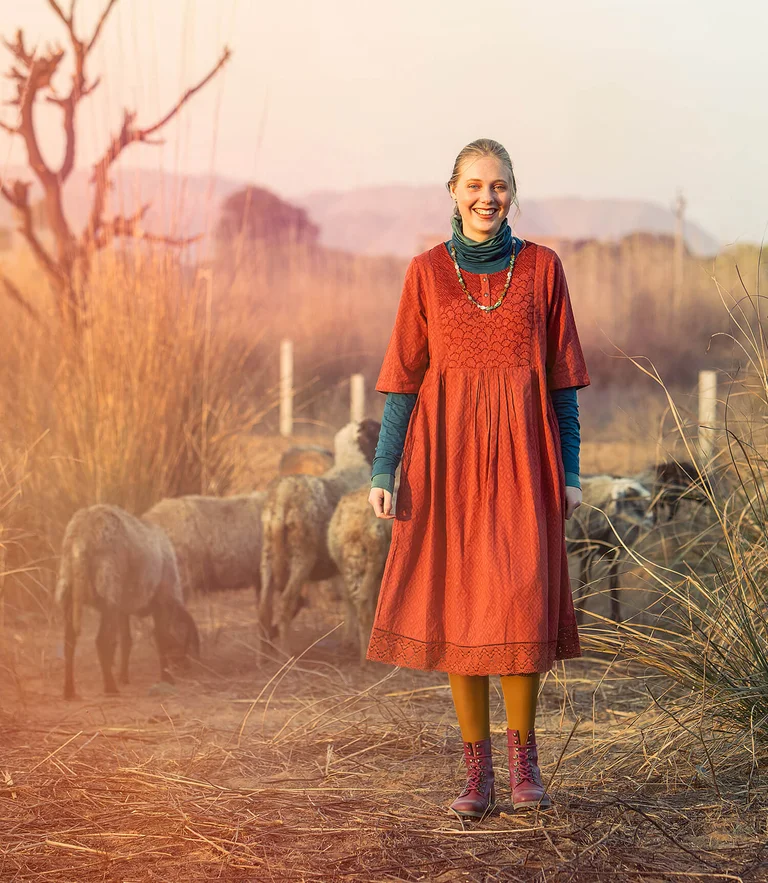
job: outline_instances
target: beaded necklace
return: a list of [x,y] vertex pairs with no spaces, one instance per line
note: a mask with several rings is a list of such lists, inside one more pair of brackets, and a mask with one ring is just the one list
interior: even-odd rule
[[495,309],[499,307],[508,291],[516,258],[515,248],[513,247],[508,270],[503,290],[498,300],[495,304],[486,306],[476,301],[469,292],[465,284],[458,262],[455,248],[452,242],[450,249],[459,282],[470,302],[480,309],[487,312]]

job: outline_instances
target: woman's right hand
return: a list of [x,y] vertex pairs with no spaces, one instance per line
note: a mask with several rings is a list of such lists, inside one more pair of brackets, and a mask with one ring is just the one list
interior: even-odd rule
[[393,495],[384,488],[372,488],[369,495],[368,501],[372,506],[377,517],[380,518],[391,519],[395,518],[395,514],[391,512]]

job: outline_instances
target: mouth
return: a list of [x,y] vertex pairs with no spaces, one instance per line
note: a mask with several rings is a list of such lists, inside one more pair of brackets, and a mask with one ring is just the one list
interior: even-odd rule
[[498,211],[495,209],[480,209],[476,208],[472,210],[482,218],[493,218]]

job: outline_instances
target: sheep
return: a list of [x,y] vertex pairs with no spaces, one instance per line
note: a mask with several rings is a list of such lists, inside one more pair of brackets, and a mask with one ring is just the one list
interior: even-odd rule
[[145,520],[161,527],[168,535],[176,553],[184,598],[216,590],[253,587],[258,599],[261,578],[262,512],[267,491],[258,491],[224,498],[193,495],[163,499],[142,516]]
[[[342,495],[370,483],[370,471],[380,428],[376,420],[351,421],[336,433],[334,441],[334,466],[320,476],[300,475],[276,476],[268,486],[262,515],[263,537],[261,565],[261,592],[259,600],[259,617],[263,638],[271,639],[277,635],[279,648],[286,651],[288,641],[288,628],[300,607],[302,586],[307,581],[318,581],[337,576],[339,571],[330,556],[327,544],[328,525]],[[273,610],[277,598],[278,610]]]
[[177,660],[187,655],[199,658],[199,636],[194,621],[184,606],[174,550],[168,538],[160,528],[135,517],[116,506],[98,504],[75,511],[64,533],[55,598],[64,608],[65,630],[64,638],[65,652],[64,698],[75,699],[74,658],[76,641],[80,631],[83,606],[87,604],[99,610],[101,617],[96,643],[106,694],[118,693],[112,670],[114,655],[119,633],[121,648],[121,683],[128,683],[128,661],[131,645],[129,615],[153,615],[161,679],[173,683],[173,678],[168,669],[168,659]]
[[305,446],[294,446],[284,452],[279,463],[279,475],[298,474],[304,474],[319,475],[331,468],[333,464],[333,452],[324,447],[316,445],[309,445]]
[[367,484],[357,490],[345,494],[338,503],[329,524],[327,541],[330,555],[343,580],[343,595],[346,612],[347,636],[356,638],[359,648],[361,665],[365,665],[367,646],[371,634],[381,581],[389,550],[392,532],[393,520],[377,518],[369,502],[370,486]]
[[667,523],[675,518],[681,499],[702,504],[708,502],[707,491],[713,493],[709,477],[703,474],[703,483],[695,464],[690,461],[673,461],[663,462],[647,469],[634,478],[650,489],[653,497],[651,506],[660,516],[667,509]]
[[[611,617],[617,623],[621,621],[618,587],[618,565],[622,548],[618,538],[629,548],[636,543],[641,532],[655,524],[655,516],[650,506],[652,493],[636,479],[604,475],[594,475],[581,477],[582,503],[566,523],[566,550],[580,558],[581,567],[580,576],[583,587],[589,582],[592,564],[600,556],[604,555],[610,559],[609,579],[611,603]],[[577,622],[582,623],[587,596],[583,595],[575,603]],[[614,526],[605,518],[606,514]]]

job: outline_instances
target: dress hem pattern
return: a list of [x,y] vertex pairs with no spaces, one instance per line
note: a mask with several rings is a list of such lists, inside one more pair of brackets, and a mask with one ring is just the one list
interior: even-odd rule
[[556,641],[542,643],[534,642],[516,642],[476,646],[466,646],[444,641],[423,641],[375,627],[372,632],[366,659],[402,667],[427,671],[440,671],[461,675],[495,675],[543,673],[551,669],[555,661],[582,657],[577,627],[575,622],[572,627],[563,628]]

